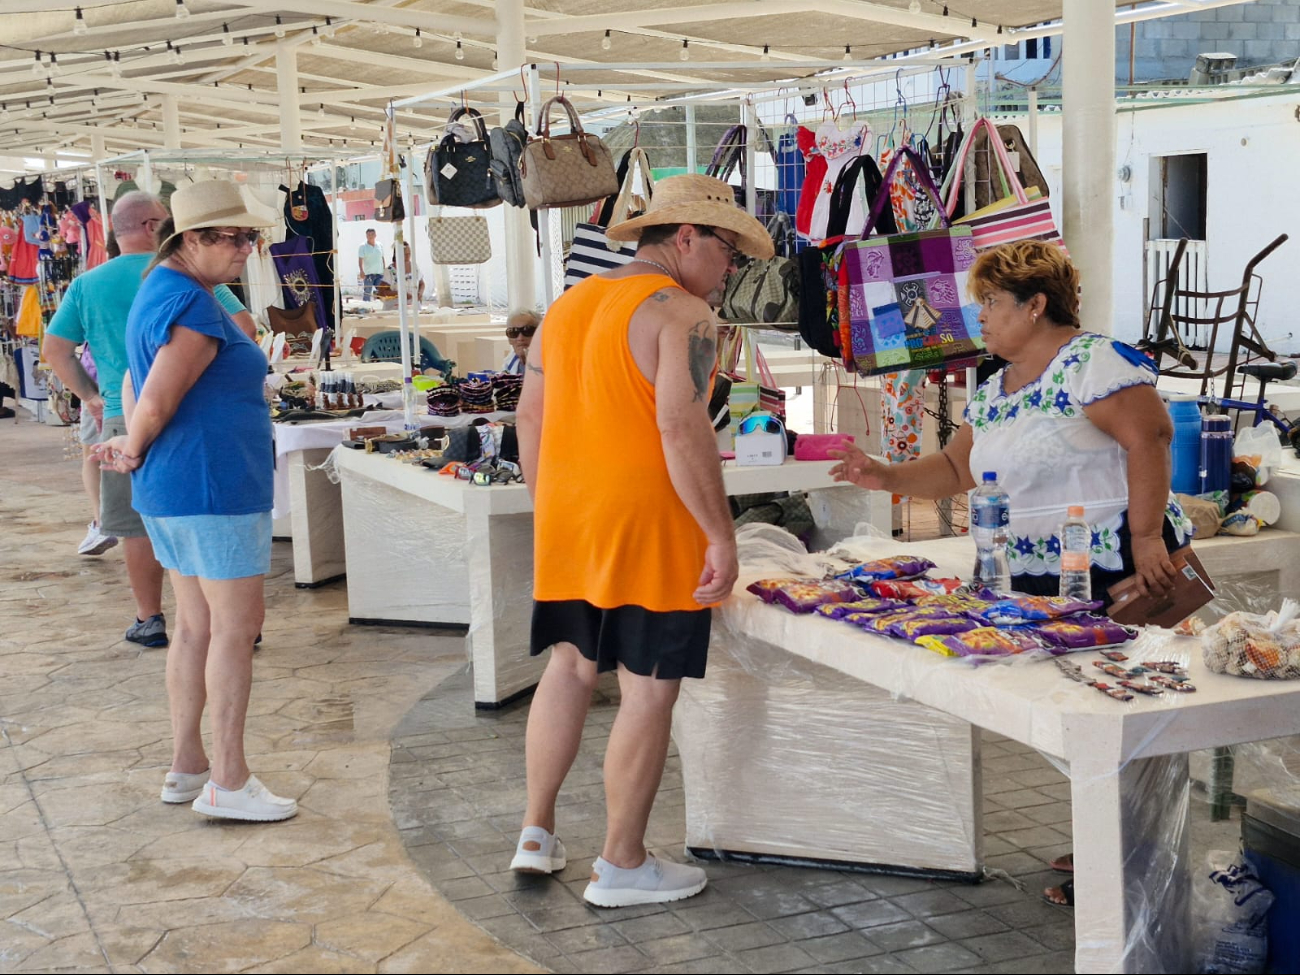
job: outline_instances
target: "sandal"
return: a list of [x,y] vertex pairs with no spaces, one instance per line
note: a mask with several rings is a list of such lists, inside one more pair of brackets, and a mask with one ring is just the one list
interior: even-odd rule
[[1052,870],[1062,873],[1067,873],[1072,874],[1074,871],[1074,853],[1069,853],[1050,861],[1049,865]]
[[[1074,883],[1072,879],[1064,882],[1058,887],[1045,889],[1042,896],[1043,902],[1056,907],[1074,907]],[[1057,900],[1052,897],[1054,892],[1058,892],[1063,900]]]

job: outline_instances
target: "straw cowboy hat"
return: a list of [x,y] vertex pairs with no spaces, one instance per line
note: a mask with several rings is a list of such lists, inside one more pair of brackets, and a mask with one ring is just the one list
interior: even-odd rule
[[163,242],[164,246],[185,231],[215,227],[257,228],[271,226],[279,221],[276,214],[246,197],[241,187],[233,182],[213,179],[191,183],[176,191],[170,200],[175,232]]
[[773,241],[761,223],[736,205],[733,186],[715,178],[694,173],[669,177],[655,183],[650,206],[645,214],[609,227],[605,236],[614,241],[637,241],[643,229],[649,226],[669,224],[691,224],[729,230],[737,234],[737,248],[751,257],[769,259],[775,255]]

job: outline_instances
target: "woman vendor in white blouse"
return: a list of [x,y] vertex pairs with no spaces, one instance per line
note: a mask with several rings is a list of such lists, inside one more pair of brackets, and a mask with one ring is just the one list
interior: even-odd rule
[[1107,588],[1136,571],[1144,590],[1166,591],[1175,576],[1168,554],[1189,539],[1192,526],[1170,494],[1172,421],[1155,388],[1156,372],[1149,359],[1125,344],[1080,329],[1078,313],[1079,274],[1061,247],[1036,241],[1020,241],[983,252],[968,273],[968,288],[982,306],[979,319],[987,349],[1009,363],[979,387],[966,409],[964,424],[944,451],[901,465],[883,465],[849,445],[832,476],[871,489],[935,500],[974,488],[976,474],[993,470],[1011,499],[1009,557],[1014,590],[1054,596],[1058,591],[1060,554],[1059,526],[1069,505],[1082,504],[1092,528],[1092,597],[1108,601]]

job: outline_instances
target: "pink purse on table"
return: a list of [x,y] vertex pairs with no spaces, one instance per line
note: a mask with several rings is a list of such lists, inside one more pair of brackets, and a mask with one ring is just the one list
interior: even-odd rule
[[794,457],[796,461],[809,460],[827,460],[838,459],[830,456],[829,449],[837,448],[846,443],[850,444],[854,442],[854,436],[847,434],[831,433],[829,434],[800,434],[795,443]]

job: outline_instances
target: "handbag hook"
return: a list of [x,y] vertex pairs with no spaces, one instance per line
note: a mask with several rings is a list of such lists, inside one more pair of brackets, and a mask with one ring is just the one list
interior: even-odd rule
[[856,123],[857,119],[856,101],[852,98],[847,79],[844,79],[844,89],[845,91],[847,104],[852,106],[853,119]]
[[523,97],[518,96],[512,88],[511,93],[515,98],[516,102],[527,102],[529,97],[528,82],[522,63],[519,67],[519,73],[523,90]]
[[555,96],[560,97],[561,88],[560,65],[558,61],[554,62],[555,72]]

